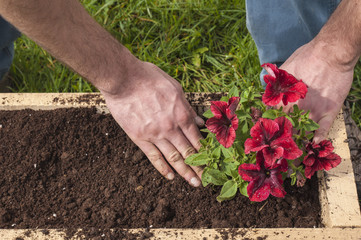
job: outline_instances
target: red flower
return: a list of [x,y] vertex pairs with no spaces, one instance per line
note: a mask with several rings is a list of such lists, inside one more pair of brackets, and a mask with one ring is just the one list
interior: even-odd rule
[[266,200],[270,194],[276,197],[284,197],[286,193],[282,185],[283,183],[282,176],[279,172],[286,172],[288,168],[288,163],[284,158],[280,158],[272,169],[265,167],[265,160],[262,152],[258,152],[256,158],[256,164],[244,164],[240,165],[238,171],[243,180],[249,181],[247,188],[247,193],[251,201],[255,201],[260,202]]
[[295,159],[301,156],[303,152],[300,150],[292,138],[292,124],[287,118],[283,117],[279,117],[274,120],[262,118],[260,118],[256,124],[251,128],[250,133],[253,138],[250,138],[245,141],[245,153],[248,154],[252,151],[255,152],[262,151],[265,159],[265,163],[267,167],[271,167],[276,161],[278,159],[282,157],[286,159]]
[[215,117],[208,119],[206,123],[206,127],[212,132],[216,134],[216,137],[220,144],[227,148],[229,148],[233,143],[235,139],[236,135],[236,131],[238,127],[238,121],[239,121],[235,112],[236,109],[240,100],[240,97],[231,97],[228,102],[220,101],[211,101],[211,110]]
[[305,168],[305,176],[310,179],[315,172],[324,169],[328,171],[329,170],[337,166],[341,163],[341,157],[332,151],[334,148],[329,140],[324,140],[317,144],[313,144],[311,143],[307,144],[306,149],[308,153],[304,158],[303,163],[306,167]]
[[282,99],[284,105],[286,105],[290,102],[296,102],[299,98],[304,99],[306,95],[307,91],[307,86],[301,80],[297,80],[295,77],[284,70],[278,69],[276,65],[268,63],[264,63],[261,67],[264,67],[269,74],[264,76],[264,80],[267,84],[265,92],[262,97],[262,101],[267,105],[274,106],[281,102]]

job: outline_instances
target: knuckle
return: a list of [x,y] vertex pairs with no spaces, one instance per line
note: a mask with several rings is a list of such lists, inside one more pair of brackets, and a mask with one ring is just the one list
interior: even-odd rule
[[182,157],[178,151],[173,151],[175,152],[171,153],[168,160],[170,161],[168,162],[175,163],[179,161],[184,159]]
[[183,113],[179,115],[178,120],[179,123],[182,127],[182,125],[186,125],[191,122],[191,117],[190,115],[186,113]]
[[174,131],[175,127],[173,122],[169,121],[168,121],[164,123],[162,127],[163,131],[167,132],[168,133]]
[[193,168],[197,175],[200,175],[203,171],[204,170],[203,167],[196,166],[198,167],[193,167]]
[[196,153],[195,149],[192,147],[188,147],[184,152],[184,156],[187,157]]
[[153,153],[155,154],[149,154],[148,157],[149,160],[153,165],[161,174],[165,176],[169,171],[168,170],[168,166],[164,161],[162,155],[157,153]]
[[147,154],[149,155],[147,156],[151,163],[152,162],[154,164],[162,160],[162,158],[161,154],[157,153],[149,153],[151,154]]
[[195,144],[195,149],[196,147],[197,151],[200,149],[202,145],[200,141],[202,139],[199,139]]

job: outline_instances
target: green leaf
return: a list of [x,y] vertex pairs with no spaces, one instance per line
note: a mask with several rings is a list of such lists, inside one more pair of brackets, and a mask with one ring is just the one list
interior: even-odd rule
[[200,53],[201,54],[209,50],[207,47],[201,47],[203,48],[199,48],[193,52],[197,53]]
[[248,102],[249,98],[249,91],[248,90],[244,90],[241,94],[241,96],[240,103],[247,102]]
[[229,90],[228,95],[230,97],[239,97],[240,94],[238,88],[235,86],[234,86]]
[[248,118],[250,119],[252,118],[248,113],[243,110],[238,110],[235,112],[239,120],[244,120]]
[[238,163],[234,163],[236,164],[236,168],[235,169],[231,171],[231,175],[233,179],[239,179],[240,177],[238,170],[239,163],[237,162]]
[[211,183],[215,185],[223,185],[224,183],[228,181],[228,179],[225,173],[224,173],[219,170],[206,167],[203,172],[202,177],[202,183],[204,187]]
[[210,133],[212,132],[206,128],[202,128],[204,129],[200,129],[201,132]]
[[295,184],[297,179],[295,175],[294,177],[291,177],[291,185],[293,186]]
[[310,132],[313,131],[317,130],[319,128],[319,124],[318,124],[312,120],[310,118],[307,123],[304,126],[304,128],[305,130]]
[[207,152],[202,152],[200,153],[196,153],[190,156],[185,159],[185,163],[192,166],[200,166],[205,165],[211,160],[208,155]]
[[310,133],[306,135],[306,137],[309,141],[313,138],[314,134],[315,133]]
[[200,55],[198,54],[194,54],[192,60],[192,64],[197,67],[200,67],[201,63]]
[[266,118],[271,119],[273,120],[277,118],[277,110],[271,109],[269,109],[262,114],[262,118]]
[[225,148],[223,145],[221,148],[223,156],[226,158],[231,158],[233,156],[232,149],[233,149],[232,147],[228,148]]
[[215,116],[214,115],[209,108],[208,110],[203,113],[203,116],[207,118],[211,118]]
[[234,171],[237,169],[238,165],[238,163],[233,160],[232,162],[225,162],[222,164],[224,171],[228,176],[233,177],[237,177],[239,176],[238,171],[236,171],[236,175],[234,175]]
[[243,132],[244,134],[248,132],[249,128],[248,126],[248,122],[246,121],[244,121],[244,123],[241,129],[242,130],[242,134]]
[[293,127],[295,127],[296,126],[294,121],[290,116],[286,115],[285,117],[290,121]]
[[228,102],[229,98],[228,96],[222,96],[220,100],[221,101],[223,101]]
[[202,145],[203,146],[204,146],[208,145],[208,141],[205,139],[201,139],[199,140]]
[[244,156],[245,155],[244,151],[244,147],[240,144],[239,143],[237,144],[233,144],[234,147],[236,151],[240,156]]
[[221,154],[221,145],[219,146],[213,150],[212,155],[211,153],[212,158],[219,159]]
[[[293,112],[297,113],[298,112],[300,111],[299,107],[297,106],[299,105],[295,104],[293,106]],[[302,111],[303,111],[302,109],[301,112]]]
[[233,198],[236,195],[237,191],[237,183],[235,181],[231,180],[228,180],[223,186],[221,190],[221,192],[219,196],[217,196],[217,200],[220,202],[224,200],[228,200]]
[[248,182],[244,181],[240,184],[239,189],[240,193],[245,196],[248,197],[249,197],[247,193],[247,190]]

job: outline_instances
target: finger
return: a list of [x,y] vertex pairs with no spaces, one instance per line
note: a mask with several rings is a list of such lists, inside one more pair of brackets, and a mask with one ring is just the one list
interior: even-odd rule
[[197,114],[191,106],[190,105],[191,110],[191,114],[194,119],[195,122],[198,127],[204,127],[205,123],[203,119],[197,115]]
[[202,146],[200,142],[201,138],[202,140],[203,138],[198,128],[195,123],[188,123],[181,125],[180,126],[181,130],[183,133],[185,137],[198,152],[200,148]]
[[[196,153],[197,152],[193,145],[190,143],[184,135],[180,130],[179,134],[175,135],[176,137],[174,138],[170,141],[175,147],[181,154],[183,158],[184,159]],[[201,179],[203,168],[198,166],[190,166],[200,179]]]
[[200,127],[204,127],[205,123],[203,119],[201,117],[197,116],[194,118],[194,119],[197,126]]
[[320,126],[318,130],[315,131],[315,134],[313,140],[316,144],[327,138],[329,130],[331,127],[336,116],[330,115],[326,115],[318,121],[319,126]]
[[173,171],[169,165],[164,159],[161,153],[156,147],[155,145],[149,142],[143,141],[139,143],[134,142],[138,145],[138,146],[144,153],[150,161],[155,168],[159,171],[159,173],[169,180],[173,180],[175,176]]
[[155,143],[157,147],[163,154],[167,160],[168,162],[174,169],[180,175],[191,185],[195,187],[201,186],[200,185],[200,181],[195,172],[189,166],[185,164],[184,159],[180,152],[167,140],[159,140],[161,141]]
[[[196,125],[195,124],[191,124],[188,126],[183,126],[182,131],[186,139],[190,142],[194,149],[198,152],[201,146],[200,140],[203,139],[203,138]],[[203,169],[202,167],[192,166],[192,168],[196,173],[201,180],[202,172],[203,174]],[[181,152],[184,150],[180,149]],[[185,157],[185,158],[189,156],[189,155]]]

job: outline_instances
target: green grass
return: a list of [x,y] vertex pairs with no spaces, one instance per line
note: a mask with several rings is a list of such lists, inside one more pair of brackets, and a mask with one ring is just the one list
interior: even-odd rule
[[[146,0],[130,1],[108,0],[82,0],[83,4],[92,16],[135,55],[142,60],[154,63],[180,82],[185,91],[227,91],[233,82],[240,86],[254,84],[259,85],[258,76],[261,69],[259,65],[256,47],[246,28],[245,19],[245,1],[231,0],[227,1],[215,0],[175,0],[171,1],[163,0]],[[96,90],[93,86],[58,62],[47,53],[27,38],[23,36],[16,41],[16,53],[13,65],[11,69],[11,75],[14,81],[13,92],[91,92]],[[348,99],[353,101],[352,108],[354,118],[361,127],[361,64],[358,64],[355,73],[355,80]]]

